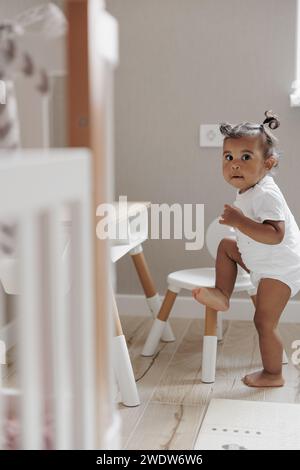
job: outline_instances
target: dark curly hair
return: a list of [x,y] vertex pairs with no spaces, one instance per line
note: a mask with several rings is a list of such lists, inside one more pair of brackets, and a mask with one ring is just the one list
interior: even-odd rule
[[280,124],[279,117],[270,110],[265,112],[265,119],[262,124],[257,124],[248,122],[244,122],[240,124],[234,125],[225,122],[220,124],[220,131],[223,136],[224,134],[224,140],[231,138],[236,139],[241,137],[252,136],[261,136],[264,153],[264,158],[266,159],[272,155],[275,157],[276,161],[274,167],[278,167],[278,160],[282,157],[282,153],[278,149],[278,140],[272,133],[268,128],[274,130],[278,128]]

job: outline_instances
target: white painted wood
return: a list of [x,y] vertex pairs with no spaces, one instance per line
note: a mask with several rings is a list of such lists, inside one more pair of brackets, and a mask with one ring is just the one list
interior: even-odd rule
[[[9,204],[0,205],[0,218],[3,213],[19,219],[18,248],[14,287],[18,286],[19,293],[17,320],[21,399],[22,436],[21,449],[43,449],[43,411],[45,406],[48,413],[54,413],[47,418],[53,419],[54,447],[58,449],[78,448],[82,449],[95,448],[95,408],[94,385],[94,319],[91,232],[91,211],[90,160],[88,151],[66,151],[59,156],[57,151],[48,151],[42,155],[35,152],[18,152],[18,157],[0,161],[0,193]],[[69,293],[71,308],[66,309],[65,269],[69,258],[63,250],[61,219],[61,205],[71,203],[72,222],[71,239],[71,267],[75,286]],[[45,332],[44,315],[49,316],[47,324],[49,340],[42,344]],[[50,390],[44,388],[45,369],[52,367],[52,373],[47,374],[46,382]],[[71,334],[74,348],[70,350],[70,338]],[[5,335],[11,334],[6,330]]]
[[202,382],[207,383],[213,383],[215,380],[216,361],[217,349],[217,336],[204,336],[203,341],[202,364]]
[[300,0],[297,0],[296,26],[296,40],[295,57],[295,61],[296,77],[292,84],[291,89],[292,87],[292,92],[290,95],[290,107],[300,107]]
[[3,406],[1,398],[2,391],[2,387],[4,375],[6,361],[7,339],[6,334],[3,334],[3,330],[5,321],[6,314],[5,307],[5,294],[2,286],[0,282],[0,451],[3,447],[2,443],[3,443],[4,428],[3,425]]
[[58,450],[69,449],[73,447],[72,437],[72,431],[71,415],[72,411],[71,380],[70,370],[71,356],[68,318],[67,314],[62,264],[62,233],[60,225],[60,214],[59,207],[55,207],[47,213],[48,244],[43,245],[47,251],[47,262],[45,265],[49,277],[46,295],[46,300],[51,318],[50,321],[52,331],[51,340],[51,357],[54,401],[53,399],[53,408],[55,427],[54,448]]
[[[197,287],[215,287],[215,268],[192,268],[194,269],[189,269],[177,271],[169,274],[167,280],[169,288],[173,291],[176,289],[185,289],[190,291]],[[250,276],[246,273],[244,274],[238,274],[234,288],[234,292],[247,292],[254,288],[250,280]]]
[[[42,438],[43,434],[42,411],[41,360],[40,327],[40,295],[39,276],[40,272],[38,246],[38,219],[29,211],[24,213],[19,223],[18,243],[19,249],[19,263],[18,267],[20,283],[20,295],[17,307],[18,327],[18,348],[20,373],[21,399],[21,449],[28,450],[33,449],[37,450],[43,448]],[[16,192],[14,199],[15,204],[20,193]],[[27,182],[31,181],[32,175]],[[13,179],[9,181],[12,183]]]
[[[72,322],[75,341],[73,342],[74,380],[76,395],[79,401],[75,407],[75,448],[90,449],[95,447],[95,428],[96,424],[94,420],[95,414],[95,355],[94,332],[94,321],[92,313],[94,308],[92,293],[93,280],[91,272],[92,265],[91,226],[91,208],[89,198],[90,186],[85,185],[85,190],[81,203],[72,205],[71,254],[72,287],[72,299],[71,308]],[[83,177],[86,181],[90,180],[87,172]]]
[[148,237],[144,236],[136,239],[130,243],[128,244],[124,244],[112,245],[111,248],[111,258],[113,263],[114,263],[120,259],[128,253],[132,251],[135,247],[140,246],[140,244],[144,242],[147,238]]
[[[24,212],[30,210],[38,211],[55,204],[61,204],[62,201],[70,201],[78,199],[82,196],[82,185],[77,183],[82,181],[83,159],[85,156],[89,160],[89,151],[85,149],[47,149],[43,150],[23,150],[15,151],[13,156],[5,152],[1,153],[1,173],[0,200],[5,201],[5,205],[1,205],[1,215],[18,214],[21,210]],[[25,196],[22,201],[22,205],[20,205],[20,194]],[[53,180],[55,183],[55,191],[53,191]],[[8,182],[15,181],[13,186]],[[26,159],[26,165],[22,164]],[[17,186],[18,191],[14,190]]]
[[118,37],[118,24],[115,18],[107,12],[103,10],[99,16],[98,33],[98,38],[96,38],[99,54],[102,58],[114,66],[118,65],[119,57],[119,53],[118,46],[119,42]]
[[296,16],[297,23],[296,36],[297,40],[296,45],[296,79],[299,80],[300,80],[300,1],[298,0],[297,1],[297,18]]
[[161,320],[155,317],[152,327],[145,343],[141,354],[146,357],[149,356],[153,356],[157,348],[163,332],[166,324],[166,322]]
[[126,343],[125,335],[123,335],[113,337],[113,358],[114,368],[120,392],[121,392],[122,403],[126,406],[130,407],[134,407],[140,405],[140,401],[129,355]]
[[[148,222],[147,209],[150,205],[150,202],[126,202],[113,203],[114,214],[113,212],[111,219],[112,231],[116,231],[116,235],[121,235],[123,236],[112,240],[111,249],[111,258],[113,262],[117,261],[128,253],[132,255],[136,254],[139,252],[143,251],[142,244],[148,237]],[[137,218],[141,225],[137,231],[136,222]]]

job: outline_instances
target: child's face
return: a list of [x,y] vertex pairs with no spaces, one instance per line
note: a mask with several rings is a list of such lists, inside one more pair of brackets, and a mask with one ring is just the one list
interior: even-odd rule
[[243,192],[256,184],[271,168],[276,161],[270,156],[266,161],[263,156],[263,151],[261,141],[258,137],[251,137],[230,138],[224,139],[223,150],[223,174],[226,181],[231,185]]

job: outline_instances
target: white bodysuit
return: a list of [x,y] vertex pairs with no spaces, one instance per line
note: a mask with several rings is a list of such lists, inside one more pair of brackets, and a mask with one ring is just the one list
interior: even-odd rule
[[283,239],[279,244],[273,245],[258,242],[247,236],[236,229],[237,239],[237,243],[243,262],[250,271],[251,282],[255,287],[250,293],[252,296],[256,292],[260,279],[265,278],[270,278],[277,279],[287,284],[291,289],[291,297],[295,295],[300,289],[300,232],[297,224],[288,206],[282,193],[271,175],[267,174],[253,187],[241,194],[237,190],[237,194],[234,205],[242,210],[243,214],[251,219],[261,223],[266,220],[281,221],[285,221],[285,234]]

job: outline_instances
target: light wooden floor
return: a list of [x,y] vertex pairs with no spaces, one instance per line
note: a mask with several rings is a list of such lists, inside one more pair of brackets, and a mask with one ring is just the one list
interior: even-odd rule
[[[175,449],[192,449],[210,398],[227,398],[245,400],[300,403],[300,367],[290,363],[284,366],[285,387],[276,389],[261,389],[247,388],[240,379],[247,373],[261,367],[257,336],[253,323],[241,321],[225,322],[224,327],[224,340],[218,345],[217,376],[215,384],[201,384],[201,358],[203,327],[203,320],[170,319],[177,340],[173,343],[160,343],[159,351],[154,358],[141,357],[140,354],[152,320],[144,317],[123,316],[121,320],[127,341],[142,404],[135,408],[127,408],[119,403],[119,408],[122,421],[122,437],[123,447],[127,449],[156,449],[160,450]],[[280,331],[289,360],[293,351],[291,347],[293,341],[300,338],[300,324],[281,324]]]
[[[127,341],[141,400],[140,407],[130,408],[118,405],[122,422],[122,447],[126,449],[156,449],[160,450],[177,449],[192,449],[209,402],[211,398],[225,398],[247,400],[300,403],[300,367],[290,363],[284,366],[285,387],[277,389],[261,389],[247,388],[240,379],[247,373],[261,367],[257,336],[252,322],[239,321],[224,322],[224,339],[218,346],[217,375],[215,384],[202,384],[201,379],[201,359],[203,328],[203,321],[177,318],[171,319],[171,324],[177,339],[175,343],[161,343],[157,354],[152,358],[141,357],[140,354],[151,325],[151,319],[143,317],[122,316],[121,321]],[[293,351],[291,347],[293,341],[300,338],[300,324],[281,324],[280,331],[289,360]],[[12,351],[8,359],[9,365],[5,382],[6,386],[16,386],[17,378]]]

